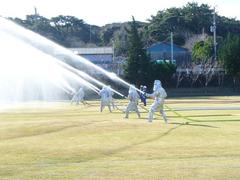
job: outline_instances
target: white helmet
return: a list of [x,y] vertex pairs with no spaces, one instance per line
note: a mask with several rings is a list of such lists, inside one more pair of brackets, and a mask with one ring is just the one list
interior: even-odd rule
[[102,89],[102,90],[106,91],[104,90],[108,90],[108,87],[107,86],[103,86]]

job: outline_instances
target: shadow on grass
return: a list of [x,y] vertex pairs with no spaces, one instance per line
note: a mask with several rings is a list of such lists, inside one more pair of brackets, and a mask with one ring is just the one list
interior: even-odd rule
[[219,128],[219,127],[207,125],[199,124],[187,123],[189,124],[183,123],[168,123],[171,124],[178,125],[172,128],[160,135],[155,137],[138,142],[116,149],[107,151],[96,157],[94,157],[88,160],[83,161],[83,162],[87,162],[87,161],[99,159],[104,157],[109,156],[116,155],[114,154],[120,153],[136,146],[141,145],[148,143],[149,143],[160,140],[161,139],[168,135],[175,130],[183,126],[196,126],[208,128]]
[[[196,124],[194,123],[195,124],[191,123],[186,122],[188,123],[168,123],[171,124],[181,124],[185,126],[197,126],[201,127],[214,128],[218,128],[220,127],[208,125],[200,124]],[[201,120],[200,122],[202,122]]]
[[144,144],[149,143],[160,140],[162,138],[163,138],[168,135],[175,130],[179,128],[185,124],[176,124],[178,125],[174,127],[161,134],[158,136],[151,138],[138,142],[133,143],[129,145],[124,146],[119,148],[106,151],[103,152],[98,155],[97,155],[94,157],[92,157],[88,159],[83,160],[77,163],[83,162],[86,162],[103,158],[115,155],[116,154],[120,153],[127,150],[139,145],[143,145]]
[[45,131],[43,130],[39,132],[34,132],[30,134],[18,134],[14,136],[4,138],[0,138],[1,141],[7,140],[11,140],[15,139],[31,137],[45,135],[55,133],[68,129],[78,127],[83,127],[91,125],[98,123],[106,122],[108,120],[105,120],[101,121],[93,121],[90,123],[83,123],[79,124],[81,125],[77,124],[61,127],[57,127],[56,129],[50,130]]
[[240,122],[240,119],[235,119],[233,120],[196,120],[196,122]]
[[181,127],[184,124],[179,124],[179,125],[172,128],[160,135],[152,138],[148,139],[138,142],[134,143],[130,145],[125,146],[120,148],[108,151],[103,154],[103,156],[96,157],[95,159],[101,158],[105,156],[111,156],[115,154],[120,153],[124,151],[139,145],[143,145],[144,144],[153,142],[159,140],[164,137],[168,135],[173,131]]
[[[226,116],[232,116],[232,114],[210,114],[208,115],[188,115],[185,117],[213,117]],[[173,117],[172,118],[180,117],[176,115],[175,116],[171,115],[173,116],[168,116],[169,118]],[[196,119],[195,121],[197,121]]]
[[[115,155],[116,154],[120,153],[127,150],[139,145],[143,145],[144,144],[149,143],[160,140],[162,138],[163,138],[168,135],[175,130],[179,128],[185,124],[176,124],[178,125],[174,127],[159,135],[155,137],[151,138],[138,142],[133,143],[129,145],[128,145],[118,148],[110,150],[105,150],[107,151],[101,152],[101,151],[93,156],[85,159],[83,159],[79,161],[75,161],[74,163],[81,163],[88,162],[93,160],[97,160],[103,158]],[[25,163],[20,163],[18,164],[7,164],[10,165],[25,165]],[[60,131],[64,129],[70,128],[70,126],[57,130]],[[46,165],[48,165],[52,164],[56,165],[56,163],[51,163],[46,163]],[[33,164],[38,165],[38,163],[30,163],[31,165]],[[44,134],[51,133],[53,132],[48,132],[46,133],[41,133]],[[40,135],[42,134],[34,134],[36,135],[32,135],[30,136]],[[22,138],[21,137],[17,137],[20,138]],[[53,131],[56,132],[58,131]],[[10,138],[13,139],[15,138]],[[93,124],[92,122],[91,124]],[[25,136],[21,136],[23,137]],[[71,163],[73,163],[72,161]],[[26,164],[28,164],[27,162]]]
[[[160,134],[154,137],[150,138],[137,142],[131,143],[133,144],[128,145],[118,148],[110,150],[101,151],[92,156],[85,159],[77,160],[75,160],[67,163],[83,163],[96,160],[113,156],[119,153],[123,152],[127,150],[135,147],[139,145],[143,145],[145,144],[154,142],[160,140],[165,137],[172,133],[174,131],[178,129],[183,126],[198,126],[208,128],[218,128],[218,127],[207,125],[199,124],[187,123],[189,124],[183,123],[174,123],[168,123],[174,125],[176,125],[175,126]],[[51,164],[55,166],[58,164],[58,163],[49,162],[50,163],[45,163],[45,165],[49,165]],[[85,126],[96,123],[102,122],[104,121],[96,121],[93,123],[86,124],[82,125]],[[12,165],[21,165],[21,163],[19,164],[9,164]],[[71,127],[69,126],[70,127],[65,127],[65,128],[66,129]],[[38,163],[34,164],[37,165],[38,165]],[[35,163],[31,163],[31,165],[33,164]],[[75,158],[78,159],[78,157]],[[59,163],[59,164],[63,164],[61,163]],[[62,129],[61,130],[63,130],[64,128]],[[60,129],[58,130],[59,131],[60,131]],[[50,133],[52,132],[47,132]],[[45,134],[47,133],[42,133]],[[150,123],[149,125],[151,125]]]

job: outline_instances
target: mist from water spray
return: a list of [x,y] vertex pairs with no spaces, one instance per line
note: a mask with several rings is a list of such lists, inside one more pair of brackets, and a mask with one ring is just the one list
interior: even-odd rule
[[[76,91],[69,82],[73,81],[73,80],[87,87],[97,93],[101,90],[99,89],[88,81],[93,82],[101,86],[107,86],[103,83],[84,72],[73,67],[68,64],[63,62],[66,59],[58,56],[61,54],[65,57],[69,58],[75,62],[83,64],[92,70],[93,69],[97,70],[97,72],[101,72],[111,79],[120,82],[126,86],[130,86],[130,84],[118,77],[115,73],[109,72],[99,67],[87,60],[62,47],[45,38],[16,24],[7,20],[0,18],[0,32],[7,34],[14,37],[13,42],[17,41],[17,39],[21,40],[22,44],[25,44],[20,46],[27,46],[23,52],[22,58],[25,59],[30,60],[36,57],[41,57],[45,62],[44,67],[49,67],[48,74],[44,69],[44,74],[49,76],[47,77],[52,77],[56,76],[52,74],[53,69],[58,69],[57,75],[62,74],[58,79],[48,79],[49,82],[68,94],[72,94],[76,92]],[[111,90],[120,96],[125,97],[124,95],[117,91],[111,88]],[[23,65],[28,66],[30,65],[22,61],[18,61]],[[24,57],[25,54],[29,55],[29,53],[32,53],[32,57]],[[42,75],[37,75],[42,78],[40,78],[40,82],[44,82]],[[30,66],[30,70],[36,71],[35,68]],[[51,60],[53,66],[49,66],[48,64]],[[143,92],[136,87],[136,90],[143,93]],[[44,85],[40,87],[45,91]],[[28,74],[34,73],[30,71]],[[38,69],[42,69],[40,68],[38,64]],[[16,48],[11,48],[14,50]],[[33,52],[38,51],[37,53]],[[36,49],[34,51],[32,49]]]
[[[62,54],[74,61],[78,63],[84,64],[84,65],[89,67],[89,68],[97,70],[97,71],[102,73],[111,79],[115,81],[116,81],[120,82],[126,86],[130,86],[131,85],[119,77],[114,73],[107,71],[100,67],[94,64],[88,60],[75,54],[71,51],[37,34],[18,25],[12,22],[7,20],[0,17],[0,28],[8,33],[9,33],[17,38],[19,38],[37,48],[45,53],[49,54],[55,57]],[[136,89],[136,90],[142,93],[144,93],[142,91],[137,88]],[[4,25],[6,26],[1,26],[2,23],[6,24]]]
[[[51,56],[45,55],[40,51],[40,53],[36,50],[27,44],[25,44],[17,39],[16,39],[1,31],[0,32],[0,40],[1,38],[0,47],[1,51],[0,66],[0,101],[10,101],[12,102],[25,100],[32,96],[33,99],[37,99],[39,98],[43,99],[52,97],[56,97],[59,92],[57,92],[54,86],[61,86],[67,88],[72,88],[67,82],[65,82],[62,76],[63,72],[60,66],[57,66],[53,63],[49,61],[49,57],[52,58]],[[55,91],[55,94],[51,93]]]
[[[79,75],[82,75],[80,76],[84,77],[89,80],[103,87],[106,86],[107,86],[107,85],[90,76],[87,74],[81,71],[80,70]],[[126,97],[121,93],[119,92],[114,89],[109,87],[111,90],[112,91],[121,96],[122,97]]]
[[92,84],[62,66],[60,66],[57,59],[49,55],[44,53],[33,47],[0,30],[0,39],[2,40],[0,43],[1,54],[0,63],[0,104],[18,103],[27,100],[34,100],[36,99],[49,100],[53,98],[59,98],[58,90],[60,89],[65,92],[71,94],[76,91],[69,82],[73,82],[74,81],[80,84],[89,88],[97,93],[100,92],[98,88]]
[[[106,86],[107,86],[107,85],[92,77],[86,73],[82,71],[72,67],[65,63],[60,61],[58,61],[59,64],[72,71],[76,73],[82,77],[95,83],[103,87]],[[121,93],[112,88],[110,88],[111,90],[122,97],[126,97]]]
[[[66,63],[65,63],[61,61],[58,61],[56,62],[65,68],[73,72],[74,72],[79,75],[83,78],[84,78],[93,82],[103,87],[106,86],[107,86],[107,85],[94,78],[86,73],[71,66]],[[122,97],[126,97],[121,93],[112,88],[110,88],[111,90]],[[96,91],[94,92],[99,92],[100,90],[98,88],[94,87]],[[89,81],[85,82],[88,83],[88,82]]]

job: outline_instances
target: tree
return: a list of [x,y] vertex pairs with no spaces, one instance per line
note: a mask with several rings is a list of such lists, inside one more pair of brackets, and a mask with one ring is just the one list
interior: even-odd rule
[[[99,42],[99,40],[96,36],[95,30],[96,28],[96,26],[92,26],[87,24],[81,19],[79,19],[73,16],[67,16],[59,15],[59,16],[51,18],[51,22],[61,35],[62,38],[64,38],[64,42],[65,46],[68,46],[73,47],[78,46],[81,44],[85,44],[89,42],[90,42],[90,38],[91,36],[91,41],[93,40],[95,43]],[[90,30],[91,27],[91,32]]]
[[171,63],[165,63],[167,62],[162,63],[158,63],[154,62],[153,64],[152,62],[151,71],[151,75],[152,73],[151,77],[154,79],[160,79],[162,83],[163,84],[165,85],[163,86],[171,85],[170,83],[174,73],[176,72],[176,65]]
[[150,63],[150,58],[147,54],[146,50],[143,47],[143,43],[142,43],[140,35],[137,28],[138,26],[133,16],[133,19],[130,25],[130,29],[127,29],[128,37],[128,53],[127,62],[124,69],[125,73],[125,78],[138,86],[141,84],[148,84],[148,81],[150,77],[149,75]]
[[211,56],[212,58],[213,50],[213,41],[212,37],[209,37],[207,40],[198,42],[195,44],[192,50],[192,55],[193,61],[197,62],[206,63],[210,58]]
[[226,38],[223,42],[221,47],[219,51],[219,60],[222,62],[225,69],[228,75],[232,76],[233,78],[234,86],[235,84],[237,79],[240,78],[240,36],[227,34],[229,35]]
[[203,28],[209,33],[210,33],[209,28],[212,23],[212,15],[213,11],[214,10],[210,9],[209,5],[205,4],[198,5],[198,3],[193,2],[191,3],[187,3],[187,5],[182,8],[182,12],[184,21],[184,25],[186,28],[187,29],[194,33],[198,34],[201,33]]
[[103,27],[102,28],[101,32],[100,33],[100,38],[102,42],[102,44],[109,44],[114,36],[114,33],[118,31],[121,27],[120,23],[119,26],[116,22],[116,24],[113,24],[107,25]]
[[174,32],[177,36],[181,38],[180,44],[185,42],[185,38],[188,38],[188,34],[195,33],[201,33],[203,28],[204,29],[209,33],[209,26],[211,25],[212,13],[213,12],[207,4],[203,4],[199,5],[196,3],[188,3],[187,5],[181,8],[175,8],[175,7],[164,10],[158,12],[156,16],[152,16],[150,20],[148,21],[150,22],[147,28],[145,28],[147,32],[145,33],[148,37],[149,41],[153,42],[160,41],[166,41],[169,35],[169,32]]
[[61,43],[61,37],[58,31],[55,27],[51,25],[51,21],[48,19],[42,16],[38,15],[27,15],[26,18],[26,20],[22,20],[18,18],[12,19],[14,21],[20,25],[33,31],[56,42]]

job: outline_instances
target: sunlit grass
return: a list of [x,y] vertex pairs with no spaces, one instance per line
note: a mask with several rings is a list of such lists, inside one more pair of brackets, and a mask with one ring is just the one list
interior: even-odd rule
[[[124,119],[124,114],[116,109],[112,114],[106,108],[103,113],[99,112],[99,101],[90,101],[88,106],[77,106],[64,102],[43,104],[38,102],[6,111],[0,112],[0,179],[238,179],[240,175],[240,115],[239,110],[190,110],[174,112],[166,109],[170,124],[164,124],[163,120],[157,114],[154,123],[146,122],[147,112],[142,108],[142,118],[138,119],[135,113],[130,114],[129,119]],[[225,107],[229,105],[228,101],[233,101],[230,106],[239,106],[239,97],[222,97],[222,99],[218,97],[217,100],[225,100],[217,103],[214,98],[205,99],[201,98],[201,102],[196,102],[200,99],[191,100],[191,104],[186,102],[190,99],[169,99],[166,103],[170,108],[199,107]],[[122,101],[118,103],[122,109],[127,102]]]

